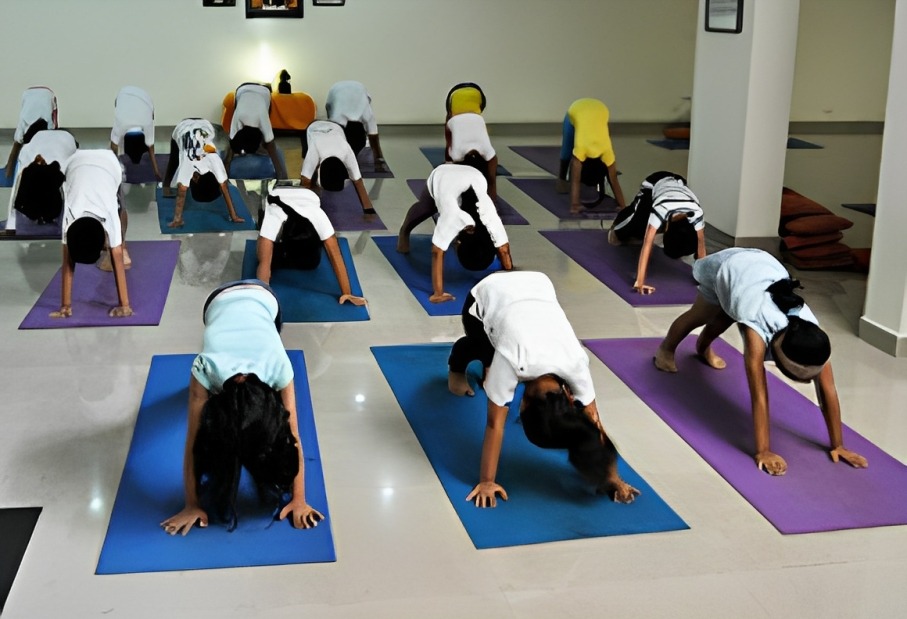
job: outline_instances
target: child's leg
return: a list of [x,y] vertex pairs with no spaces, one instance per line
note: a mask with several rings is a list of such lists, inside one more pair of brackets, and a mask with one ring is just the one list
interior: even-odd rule
[[677,370],[674,358],[675,351],[680,342],[695,329],[709,323],[718,316],[724,313],[720,306],[708,302],[701,294],[697,294],[696,300],[691,308],[679,316],[672,324],[666,336],[660,345],[655,356],[655,364],[658,369],[669,372],[676,372]]
[[170,144],[170,149],[169,158],[162,184],[162,189],[164,197],[172,197],[173,194],[171,186],[172,181],[178,167],[179,159],[179,149],[175,140],[171,139]]
[[466,378],[466,368],[472,360],[479,360],[485,369],[489,368],[494,355],[494,349],[485,332],[482,322],[469,313],[469,309],[476,301],[470,293],[465,300],[462,312],[462,317],[464,328],[466,334],[457,341],[452,348],[448,362],[449,366],[448,386],[451,392],[457,395],[475,395]]
[[404,254],[409,252],[410,248],[410,236],[413,229],[437,212],[437,208],[426,187],[422,192],[418,201],[411,206],[405,218],[398,235],[397,251]]

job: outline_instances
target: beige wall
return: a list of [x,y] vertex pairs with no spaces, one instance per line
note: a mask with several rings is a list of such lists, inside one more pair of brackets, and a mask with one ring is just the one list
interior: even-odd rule
[[[696,28],[697,0],[349,0],[345,8],[305,6],[305,19],[244,19],[243,0],[234,8],[203,8],[199,0],[47,0],[41,2],[1,1],[0,6],[0,52],[5,60],[0,98],[0,127],[14,126],[22,89],[38,83],[52,87],[58,95],[63,126],[108,126],[115,92],[125,83],[145,87],[156,101],[158,124],[173,124],[185,115],[218,118],[221,96],[246,80],[270,80],[281,67],[291,72],[293,88],[311,93],[320,104],[330,84],[339,79],[358,79],[368,85],[381,123],[420,123],[441,121],[444,95],[456,81],[478,81],[488,93],[490,103],[486,115],[490,122],[558,122],[570,101],[581,96],[595,96],[609,103],[614,121],[664,121],[688,118]],[[884,112],[894,0],[803,0],[792,120],[881,120]]]

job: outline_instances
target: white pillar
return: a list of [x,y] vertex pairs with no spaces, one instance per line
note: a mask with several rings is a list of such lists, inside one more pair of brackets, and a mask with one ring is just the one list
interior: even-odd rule
[[799,0],[745,0],[742,33],[736,34],[704,31],[706,0],[700,0],[694,69],[688,178],[704,209],[706,222],[736,239],[736,243],[777,251],[777,234],[786,152],[798,28]]
[[907,356],[907,240],[903,237],[907,231],[907,205],[905,198],[903,177],[907,168],[907,65],[907,0],[896,0],[894,31],[877,201],[870,266],[864,313],[860,320],[859,333],[861,338],[884,351],[896,356]]

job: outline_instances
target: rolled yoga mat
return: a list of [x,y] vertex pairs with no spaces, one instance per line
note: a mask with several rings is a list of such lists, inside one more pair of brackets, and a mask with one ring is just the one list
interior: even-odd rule
[[[125,169],[125,182],[131,184],[149,184],[161,182],[155,176],[150,160],[150,156],[146,151],[143,155],[138,164],[132,163],[131,159],[124,154],[119,155],[119,160]],[[155,156],[158,168],[162,176],[166,173],[167,167],[169,160],[169,154],[156,154]]]
[[114,504],[96,573],[112,574],[326,562],[336,561],[320,456],[303,353],[293,349],[288,353],[294,368],[298,424],[305,458],[305,489],[307,502],[326,517],[314,528],[297,530],[287,521],[273,521],[271,509],[260,504],[251,477],[244,471],[237,503],[238,527],[232,532],[210,516],[207,528],[194,527],[185,537],[166,535],[158,524],[178,512],[184,505],[182,471],[187,419],[188,386],[193,354],[153,356],[133,436]]
[[607,242],[608,230],[578,230],[563,230],[539,231],[542,235],[596,278],[632,306],[691,305],[697,296],[697,284],[692,275],[692,268],[681,260],[668,259],[660,247],[653,247],[646,277],[646,284],[655,287],[655,292],[644,296],[633,290],[641,247],[637,245],[613,246]]
[[[687,525],[623,459],[618,460],[621,478],[642,492],[632,504],[617,504],[605,496],[596,496],[593,489],[568,462],[566,450],[540,449],[527,440],[519,422],[519,388],[508,418],[496,481],[508,492],[509,501],[499,500],[496,508],[479,509],[464,499],[477,483],[487,409],[484,391],[476,389],[476,397],[456,397],[447,390],[447,361],[451,344],[371,347],[372,352],[457,514],[476,548],[494,548],[575,539],[687,529]],[[478,377],[473,372],[470,379],[474,386]]]
[[432,293],[431,268],[431,235],[412,234],[410,238],[410,254],[403,254],[396,252],[397,236],[372,236],[373,240],[407,287],[430,316],[444,316],[459,315],[467,295],[475,284],[487,275],[501,269],[497,256],[489,268],[483,271],[468,271],[460,265],[452,246],[444,255],[444,290],[454,296],[456,300],[439,303],[433,303],[428,300]]
[[188,234],[212,232],[230,232],[256,229],[255,221],[248,209],[238,188],[228,182],[227,186],[237,215],[245,220],[240,223],[235,223],[230,220],[225,200],[221,194],[212,202],[198,202],[192,199],[191,193],[187,191],[184,205],[183,216],[184,225],[178,228],[169,228],[168,223],[172,220],[175,210],[176,197],[164,197],[162,188],[157,188],[155,193],[160,230],[162,234]]
[[[272,271],[270,285],[279,299],[283,322],[344,322],[369,320],[368,306],[357,306],[350,303],[339,304],[340,288],[327,255],[323,252],[320,264],[313,270],[280,269]],[[347,239],[337,238],[349,278],[352,295],[362,296],[362,291],[357,275]],[[242,268],[242,279],[256,278],[257,264],[256,240],[246,240]]]
[[698,360],[695,355],[695,336],[690,336],[677,348],[678,375],[657,371],[652,360],[661,338],[643,338],[583,340],[586,346],[782,534],[789,534],[907,524],[907,493],[897,490],[907,488],[907,467],[844,425],[843,430],[844,446],[868,458],[869,468],[856,469],[843,462],[833,463],[828,455],[828,434],[819,408],[772,373],[767,373],[771,420],[771,450],[785,459],[790,467],[784,476],[773,477],[758,469],[753,458],[753,428],[749,392],[741,353],[722,340],[716,340],[712,349],[728,362],[724,370],[714,370]]
[[[506,225],[528,225],[529,222],[521,215],[506,201],[499,195],[496,202],[498,213],[502,221]],[[426,186],[426,179],[408,179],[407,184],[412,192],[417,198],[421,197],[422,193]]]
[[0,508],[0,531],[4,531],[0,538],[0,613],[2,611],[31,538],[39,516],[42,511],[42,507],[26,507],[24,508]]
[[336,231],[343,231],[388,230],[378,214],[370,215],[364,214],[355,187],[352,183],[347,182],[342,190],[338,192],[326,191],[322,189],[320,193],[321,205]]
[[[445,147],[427,146],[421,146],[420,150],[434,168],[439,166],[445,163]],[[511,173],[503,166],[498,164],[496,171],[497,176],[511,176]]]
[[125,273],[130,304],[134,312],[132,316],[120,318],[110,318],[107,311],[119,304],[114,273],[101,271],[95,265],[77,264],[75,269],[72,290],[72,316],[65,318],[50,318],[49,313],[60,310],[62,273],[58,271],[20,325],[18,329],[50,329],[57,328],[138,326],[159,324],[167,298],[179,251],[180,241],[127,241],[126,248],[132,260],[132,267]]
[[[617,201],[607,194],[602,202],[594,206],[585,206],[578,214],[570,213],[570,198],[569,193],[559,194],[555,188],[555,180],[551,178],[511,178],[507,179],[543,207],[561,220],[594,219],[614,219],[619,209]],[[585,194],[589,192],[585,191],[581,194],[581,198],[586,202],[593,199]]]

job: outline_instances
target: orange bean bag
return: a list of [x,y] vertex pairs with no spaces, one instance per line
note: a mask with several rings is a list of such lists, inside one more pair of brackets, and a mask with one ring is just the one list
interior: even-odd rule
[[[317,107],[312,97],[303,91],[288,94],[272,93],[269,116],[273,130],[278,131],[284,130],[291,131],[303,131],[316,119]],[[231,91],[223,98],[222,126],[228,134],[233,116],[235,91]]]

